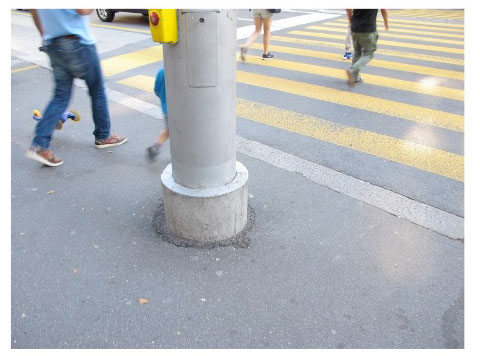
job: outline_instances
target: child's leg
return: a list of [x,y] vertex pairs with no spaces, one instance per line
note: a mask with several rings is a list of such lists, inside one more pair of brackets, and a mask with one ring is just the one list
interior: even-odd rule
[[165,128],[161,131],[156,140],[155,144],[147,148],[147,155],[150,160],[154,160],[155,158],[160,152],[162,146],[168,138],[169,136],[168,126],[167,107],[166,95],[165,82],[164,68],[161,68],[158,72],[156,78],[154,86],[154,93],[160,98],[162,111],[167,124]]
[[161,145],[168,139],[169,135],[169,131],[167,129],[163,129],[159,135],[158,136],[156,140],[156,144]]

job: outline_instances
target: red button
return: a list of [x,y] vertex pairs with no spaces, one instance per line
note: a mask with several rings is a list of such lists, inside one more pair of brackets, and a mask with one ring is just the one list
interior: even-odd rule
[[151,12],[150,15],[150,21],[153,26],[157,26],[159,22],[159,17],[157,13],[155,12]]

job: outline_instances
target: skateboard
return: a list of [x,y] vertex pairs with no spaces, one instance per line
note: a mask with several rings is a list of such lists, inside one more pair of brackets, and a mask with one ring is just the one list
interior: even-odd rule
[[[69,119],[70,119],[75,122],[79,122],[80,120],[80,116],[78,112],[71,110],[73,111],[68,111],[62,114],[61,118],[58,121],[56,128],[57,130],[61,130],[63,126],[64,123]],[[39,110],[34,110],[33,112],[33,116],[32,118],[37,121],[43,120],[41,114]]]

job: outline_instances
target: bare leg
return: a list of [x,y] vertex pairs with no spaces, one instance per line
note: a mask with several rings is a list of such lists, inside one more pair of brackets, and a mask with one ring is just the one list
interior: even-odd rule
[[257,38],[260,34],[262,27],[262,20],[260,17],[256,17],[254,18],[255,26],[255,30],[248,39],[243,46],[248,48]]
[[269,51],[269,46],[270,38],[271,36],[270,31],[272,20],[272,16],[262,20],[263,22],[264,33],[263,38],[264,54],[267,54]]
[[248,48],[257,38],[260,34],[262,26],[262,19],[259,17],[254,17],[255,25],[255,30],[251,35],[247,41],[245,43],[240,49],[240,57],[242,61],[246,61],[246,55]]
[[169,131],[167,129],[163,129],[159,135],[156,140],[156,143],[160,145],[162,144],[168,139],[169,135]]

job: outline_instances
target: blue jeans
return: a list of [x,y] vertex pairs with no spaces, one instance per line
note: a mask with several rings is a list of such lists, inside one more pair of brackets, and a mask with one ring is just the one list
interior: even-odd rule
[[95,128],[93,132],[95,139],[101,139],[109,137],[110,133],[110,119],[105,92],[102,73],[95,45],[88,45],[80,43],[78,38],[64,37],[53,39],[50,44],[46,46],[46,51],[49,56],[55,80],[55,89],[53,97],[45,110],[43,117],[38,123],[35,130],[35,136],[32,141],[32,145],[41,148],[48,149],[54,131],[57,125],[58,120],[66,110],[71,96],[73,81],[74,78],[79,78],[85,80],[91,97],[92,111]]

